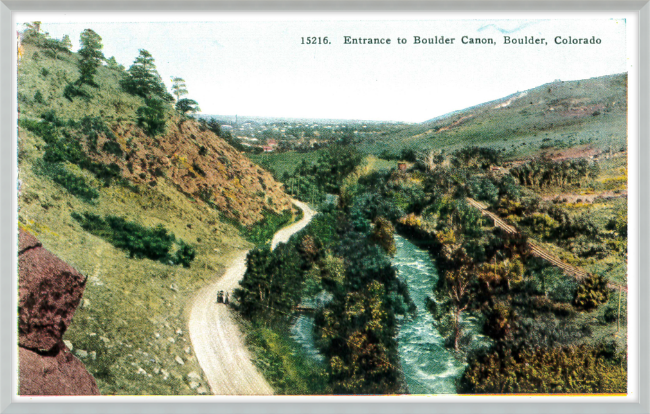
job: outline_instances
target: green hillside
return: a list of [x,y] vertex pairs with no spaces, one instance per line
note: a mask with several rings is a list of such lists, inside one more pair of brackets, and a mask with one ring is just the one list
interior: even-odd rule
[[498,149],[513,158],[527,156],[540,151],[585,146],[593,147],[603,151],[617,151],[626,146],[627,116],[627,73],[584,80],[567,82],[558,81],[471,108],[455,112],[450,115],[405,128],[398,132],[366,140],[358,147],[366,153],[399,155],[403,149],[425,150],[432,149],[456,150],[469,144]]
[[[172,97],[165,91],[138,94],[125,89],[123,80],[136,77],[112,59],[100,57],[94,75],[82,83],[85,56],[71,52],[66,42],[52,39],[32,28],[24,32],[18,69],[19,139],[19,225],[39,238],[45,247],[88,276],[84,298],[65,337],[72,345],[73,352],[96,378],[102,394],[180,395],[210,392],[192,350],[186,322],[193,294],[221,272],[237,251],[265,241],[265,237],[292,218],[291,201],[270,174],[248,160],[219,137],[174,109]],[[154,86],[162,84],[152,61],[147,75]],[[157,130],[153,132],[153,115],[158,116]]]

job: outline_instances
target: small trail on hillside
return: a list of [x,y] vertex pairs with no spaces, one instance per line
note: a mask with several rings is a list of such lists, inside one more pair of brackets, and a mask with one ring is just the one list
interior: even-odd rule
[[[244,337],[235,320],[234,311],[225,305],[216,303],[217,292],[221,290],[230,292],[238,286],[246,271],[246,259],[249,249],[237,255],[222,277],[199,291],[194,301],[189,322],[189,331],[192,344],[199,363],[205,374],[213,394],[218,395],[271,395],[274,391],[251,361],[250,355],[244,341]],[[316,213],[303,203],[293,199],[294,204],[302,210],[304,215],[302,219],[278,231],[274,236],[272,242],[272,250],[280,243],[287,242],[291,236],[306,227]]]

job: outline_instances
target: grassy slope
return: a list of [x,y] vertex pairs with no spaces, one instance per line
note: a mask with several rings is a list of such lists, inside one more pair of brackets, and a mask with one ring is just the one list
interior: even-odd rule
[[[19,133],[19,177],[23,185],[19,200],[19,221],[21,226],[36,235],[48,249],[89,277],[83,302],[64,338],[72,343],[75,353],[96,378],[102,394],[197,394],[209,388],[192,350],[186,324],[190,302],[195,291],[220,274],[235,252],[253,246],[242,238],[237,228],[220,220],[220,213],[182,193],[170,178],[159,178],[155,187],[140,183],[131,187],[117,184],[104,188],[93,175],[68,163],[67,170],[83,178],[100,193],[98,199],[90,202],[80,200],[48,177],[38,173],[35,167],[43,157],[45,141],[21,127]],[[76,55],[61,54],[59,59],[46,58],[35,46],[27,45],[19,69],[20,118],[38,119],[41,113],[52,109],[63,119],[79,119],[85,116],[100,116],[109,125],[121,122],[131,126],[142,100],[121,91],[118,84],[120,73],[101,66],[95,78],[100,88],[87,88],[94,96],[88,103],[79,97],[71,103],[61,95],[65,84],[77,80]],[[102,239],[85,232],[71,217],[71,212],[88,212],[121,216],[149,227],[160,224],[196,248],[197,256],[189,269],[145,259],[129,259],[128,254]],[[39,90],[44,103],[35,102],[34,96]]]
[[509,97],[457,112],[445,118],[407,127],[396,133],[363,142],[360,147],[363,151],[377,155],[387,150],[398,155],[403,148],[422,149],[441,149],[454,150],[467,145],[488,146],[506,151],[512,158],[531,155],[539,151],[541,145],[558,140],[576,145],[589,144],[602,150],[611,149],[617,150],[626,145],[627,74],[620,74],[578,81],[552,83],[529,90],[526,95],[514,100],[507,106],[500,108],[495,107],[508,101]]

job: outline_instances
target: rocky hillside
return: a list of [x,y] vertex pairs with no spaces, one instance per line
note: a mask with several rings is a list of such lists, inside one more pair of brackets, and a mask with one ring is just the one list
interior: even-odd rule
[[[73,356],[80,360],[94,378],[102,395],[193,395],[210,393],[187,334],[187,316],[195,292],[219,276],[234,255],[258,242],[292,217],[291,202],[271,175],[252,163],[215,134],[175,109],[173,101],[165,100],[155,115],[161,127],[154,133],[147,129],[152,107],[149,99],[124,90],[123,80],[130,73],[112,59],[104,58],[93,76],[92,84],[82,82],[80,54],[71,52],[66,44],[39,33],[23,40],[18,70],[19,227],[36,236],[43,246],[87,278],[82,301],[66,331],[60,330],[66,345],[59,347],[67,361]],[[30,353],[22,361],[33,361],[33,369],[43,368]],[[42,382],[32,384],[46,393]],[[26,348],[21,353],[37,352]]]
[[[21,123],[19,132],[22,157],[26,156],[37,157],[44,146],[42,129],[53,125],[55,134],[69,135],[80,144],[82,153],[92,161],[115,169],[113,174],[137,185],[144,184],[155,186],[160,179],[167,179],[180,191],[192,199],[201,200],[219,211],[225,216],[248,226],[263,219],[264,210],[276,213],[291,208],[290,200],[270,174],[253,163],[212,132],[202,127],[193,119],[182,116],[171,108],[167,108],[165,133],[154,137],[147,135],[136,123],[136,110],[144,105],[144,99],[124,92],[119,83],[124,74],[123,68],[98,67],[97,88],[82,86],[90,96],[69,100],[64,95],[66,83],[76,78],[78,55],[61,52],[54,58],[49,57],[36,45],[26,42],[19,68],[19,107]],[[49,118],[43,119],[44,114],[49,114]]]

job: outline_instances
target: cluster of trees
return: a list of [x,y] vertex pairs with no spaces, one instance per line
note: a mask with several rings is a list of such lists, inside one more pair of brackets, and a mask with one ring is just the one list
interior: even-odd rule
[[49,58],[58,59],[62,56],[69,56],[71,52],[72,43],[68,35],[64,35],[62,39],[55,39],[50,37],[49,33],[41,31],[41,21],[35,21],[30,23],[25,24],[22,41],[24,43],[32,43],[39,47],[44,55]]
[[[625,375],[614,369],[619,354],[603,355],[596,358],[599,362],[581,373],[568,375],[559,389],[551,379],[553,370],[565,363],[561,356],[591,333],[589,324],[578,323],[577,312],[594,310],[609,300],[607,281],[599,274],[579,282],[531,255],[526,234],[533,234],[567,247],[584,238],[596,243],[603,232],[587,217],[570,215],[561,207],[544,204],[538,196],[520,185],[516,175],[494,175],[489,172],[490,166],[501,162],[499,152],[470,148],[450,155],[434,154],[429,162],[417,162],[410,171],[375,172],[360,179],[344,204],[354,213],[370,218],[382,215],[392,220],[400,231],[428,246],[435,255],[440,276],[429,305],[439,330],[459,356],[471,361],[463,384],[459,391],[466,392],[576,392],[620,392],[625,390]],[[482,201],[499,214],[511,219],[527,231],[517,235],[509,235],[496,228],[464,199],[469,196]],[[466,313],[476,314],[483,323],[483,332],[491,341],[490,356],[478,357],[480,348],[468,328]],[[565,164],[587,175],[596,171],[585,162],[574,161]],[[623,219],[614,220],[609,225],[619,235],[624,232]],[[608,381],[595,384],[589,381],[602,373]],[[536,378],[528,383],[520,377],[529,378]],[[401,204],[401,199],[409,199],[408,203]]]
[[309,202],[321,202],[327,193],[338,194],[343,181],[362,161],[362,156],[354,146],[350,145],[335,144],[328,147],[315,162],[310,163],[303,160],[292,174],[286,173],[280,178],[285,185],[285,191],[301,200]]
[[[116,247],[128,251],[131,258],[147,258],[167,264],[189,267],[195,257],[196,253],[194,248],[182,240],[177,240],[175,236],[161,225],[152,228],[148,228],[134,222],[130,222],[121,217],[108,215],[104,218],[92,213],[80,213],[73,212],[72,217],[80,223],[83,229],[108,241]],[[171,250],[175,243],[178,246],[173,254]]]
[[404,285],[399,282],[386,252],[392,248],[386,242],[392,227],[388,221],[377,221],[374,232],[365,218],[353,219],[348,213],[329,206],[316,216],[310,225],[288,242],[271,251],[266,247],[254,249],[248,256],[248,269],[235,296],[240,310],[245,317],[258,320],[288,321],[292,311],[302,298],[328,291],[331,300],[318,309],[315,318],[314,334],[318,345],[327,361],[327,380],[329,392],[337,394],[363,394],[397,393],[400,389],[397,352],[395,315],[408,313],[410,300]]
[[[133,64],[125,72],[123,67],[117,63],[114,57],[107,59],[102,52],[103,46],[101,36],[91,29],[85,29],[80,35],[80,48],[78,52],[79,57],[77,64],[79,71],[79,77],[76,81],[68,83],[65,87],[63,93],[64,97],[71,101],[78,97],[89,100],[93,97],[93,91],[83,87],[99,88],[96,77],[99,68],[105,61],[108,68],[124,72],[120,84],[124,91],[144,99],[144,105],[137,109],[137,123],[150,137],[165,133],[165,122],[169,119],[168,106],[176,100],[175,109],[183,115],[200,111],[198,104],[195,100],[183,98],[188,93],[185,81],[179,77],[172,77],[172,91],[174,96],[168,92],[166,87],[156,69],[154,57],[146,50],[141,49]],[[56,58],[58,52],[70,55],[71,43],[68,35],[64,36],[62,40],[51,39],[47,33],[41,32],[41,22],[26,23],[26,28],[23,34],[23,42],[33,43],[43,50],[46,55]],[[42,95],[34,97],[36,101],[43,101]]]
[[554,186],[562,187],[561,186],[578,184],[586,178],[595,178],[598,174],[599,168],[597,163],[590,163],[584,159],[565,160],[557,163],[547,159],[541,159],[528,162],[520,166],[511,169],[510,174],[514,176],[521,185],[543,188]]
[[221,128],[221,124],[214,118],[210,118],[208,121],[204,118],[199,118],[199,124],[203,130],[209,130],[226,141],[230,145],[234,148],[241,152],[248,152],[261,153],[263,150],[259,147],[249,147],[242,145],[240,141],[234,138],[230,131],[223,131]]

